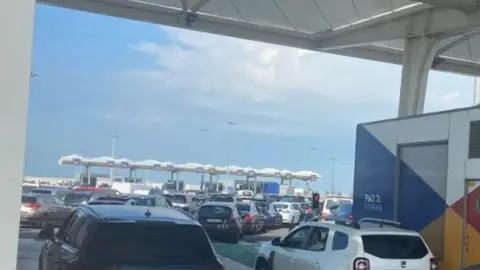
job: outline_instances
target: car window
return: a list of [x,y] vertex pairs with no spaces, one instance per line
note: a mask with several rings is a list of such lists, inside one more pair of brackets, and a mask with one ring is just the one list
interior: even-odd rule
[[65,242],[69,244],[73,247],[77,248],[80,246],[77,246],[75,242],[77,233],[79,232],[79,229],[86,218],[85,214],[81,211],[79,210],[76,215],[75,218],[70,223],[69,227],[66,229],[65,234]]
[[42,202],[45,202],[47,204],[55,204],[55,201],[53,196],[47,195],[49,196],[40,196],[38,197],[44,201]]
[[299,209],[299,206],[297,204],[293,204],[291,205],[292,209],[297,210]]
[[383,259],[421,259],[429,253],[423,241],[419,236],[411,235],[363,235],[362,238],[364,248],[364,252]]
[[73,241],[74,246],[78,248],[82,246],[83,242],[87,235],[88,221],[87,217],[86,216],[82,216],[76,221],[79,223],[78,228],[78,230]]
[[350,203],[343,203],[339,205],[337,209],[337,212],[346,213],[350,213],[352,210],[352,204]]
[[324,251],[326,248],[328,239],[329,229],[317,226],[315,226],[309,240],[309,245],[308,243],[307,249],[313,251]]
[[205,206],[201,206],[198,211],[198,217],[216,217],[220,216],[227,217],[231,216],[232,211],[230,207],[224,206],[214,206],[209,205]]
[[27,204],[33,204],[37,202],[37,198],[33,196],[22,196],[22,203]]
[[342,232],[336,231],[334,234],[332,244],[332,250],[343,250],[347,248],[348,247],[349,237],[348,235]]
[[282,209],[286,209],[290,206],[287,204],[283,204],[277,203],[275,204],[274,205],[274,206],[277,210]]
[[50,194],[54,193],[50,190],[38,189],[35,189],[31,190],[31,193],[36,194]]
[[155,268],[164,268],[173,269],[186,264],[197,265],[208,265],[216,262],[217,260],[209,240],[203,228],[197,225],[181,224],[153,223],[145,222],[147,223],[103,223],[97,228],[87,249],[86,255],[89,260],[100,265],[133,265],[137,264],[142,265],[148,265],[151,269]]
[[64,222],[63,226],[58,230],[57,235],[61,240],[65,241],[66,239],[66,234],[69,229],[72,225],[77,219],[79,215],[79,213],[78,215],[79,210],[74,210],[70,215]]
[[168,194],[163,195],[173,203],[180,203],[182,204],[187,203],[187,197],[184,195]]
[[282,246],[292,248],[298,249],[302,249],[306,246],[309,236],[311,230],[311,226],[303,226],[293,231],[285,237],[285,238],[282,242]]
[[63,205],[65,204],[64,201],[56,197],[54,197],[53,196],[54,204],[59,205]]

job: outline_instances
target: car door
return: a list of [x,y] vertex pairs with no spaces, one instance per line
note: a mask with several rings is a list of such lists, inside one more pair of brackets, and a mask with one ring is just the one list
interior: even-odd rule
[[59,229],[55,236],[54,240],[46,240],[41,252],[41,256],[42,260],[41,263],[43,267],[41,269],[56,269],[56,260],[60,255],[61,251],[61,247],[63,243],[63,239],[65,238],[65,232],[69,230],[72,225],[78,218],[78,214],[79,210],[74,210],[70,215],[63,223],[63,224]]
[[279,270],[284,270],[301,269],[297,267],[299,255],[304,251],[309,239],[311,232],[312,227],[307,225],[308,226],[302,226],[295,229],[282,239],[281,245],[276,247],[274,252],[272,261],[273,261],[272,269]]
[[295,203],[291,203],[293,204],[290,204],[290,209],[292,212],[294,216],[294,222],[292,223],[296,223],[300,222],[300,219],[301,213],[299,209],[299,205]]
[[333,270],[341,265],[336,265],[331,263],[331,259],[333,259],[328,256],[333,256],[332,252],[330,236],[330,230],[327,228],[319,225],[317,226],[312,226],[311,234],[310,235],[304,251],[298,254],[296,268],[304,270],[315,270],[324,269]]
[[59,252],[57,252],[54,258],[54,263],[55,267],[51,270],[62,270],[71,269],[71,267],[78,255],[78,252],[83,242],[83,240],[87,231],[86,229],[87,223],[87,217],[82,210],[78,210],[76,215],[76,219],[72,221],[68,227],[64,232],[63,236],[58,242],[60,243],[59,248]]

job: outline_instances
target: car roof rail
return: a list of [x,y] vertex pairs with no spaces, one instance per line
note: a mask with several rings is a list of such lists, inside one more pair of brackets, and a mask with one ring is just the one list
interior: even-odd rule
[[346,226],[355,229],[361,229],[360,224],[356,221],[344,218],[336,217],[329,217],[331,218],[326,218],[325,221],[327,223],[332,223],[336,225]]
[[381,227],[387,226],[389,227],[402,228],[402,227],[401,223],[396,221],[384,219],[376,218],[362,218],[357,221],[359,223],[369,223],[378,225]]

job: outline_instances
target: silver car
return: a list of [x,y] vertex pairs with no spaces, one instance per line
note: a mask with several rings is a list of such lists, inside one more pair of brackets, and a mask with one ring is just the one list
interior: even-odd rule
[[52,195],[44,194],[28,194],[22,194],[22,202],[20,210],[20,225],[26,225],[41,226],[43,222],[47,221],[54,226],[63,224],[64,219],[66,219],[71,212],[72,208],[64,205],[63,201],[59,199]]

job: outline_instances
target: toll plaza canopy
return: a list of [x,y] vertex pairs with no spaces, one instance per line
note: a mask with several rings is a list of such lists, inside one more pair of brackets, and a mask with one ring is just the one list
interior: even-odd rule
[[272,177],[290,180],[295,179],[307,181],[314,181],[322,177],[320,174],[310,171],[303,171],[291,172],[287,170],[280,170],[272,168],[259,169],[249,168],[251,167],[227,166],[223,167],[211,165],[205,165],[194,163],[176,164],[170,161],[162,162],[156,160],[134,161],[124,158],[117,159],[110,157],[87,158],[77,155],[70,155],[68,156],[62,156],[58,161],[60,165],[71,165],[93,167],[104,167],[130,169],[134,170],[139,169],[162,171],[177,172],[205,173],[217,175],[218,174],[230,174],[240,176],[259,177]]
[[479,4],[477,0],[420,0],[416,1],[402,0],[285,0],[147,0],[140,1],[123,0],[39,0],[42,3],[148,22],[287,46],[404,65],[399,106],[399,116],[407,116],[423,113],[425,94],[429,69],[476,76],[480,73],[480,38],[478,38],[480,22]]

